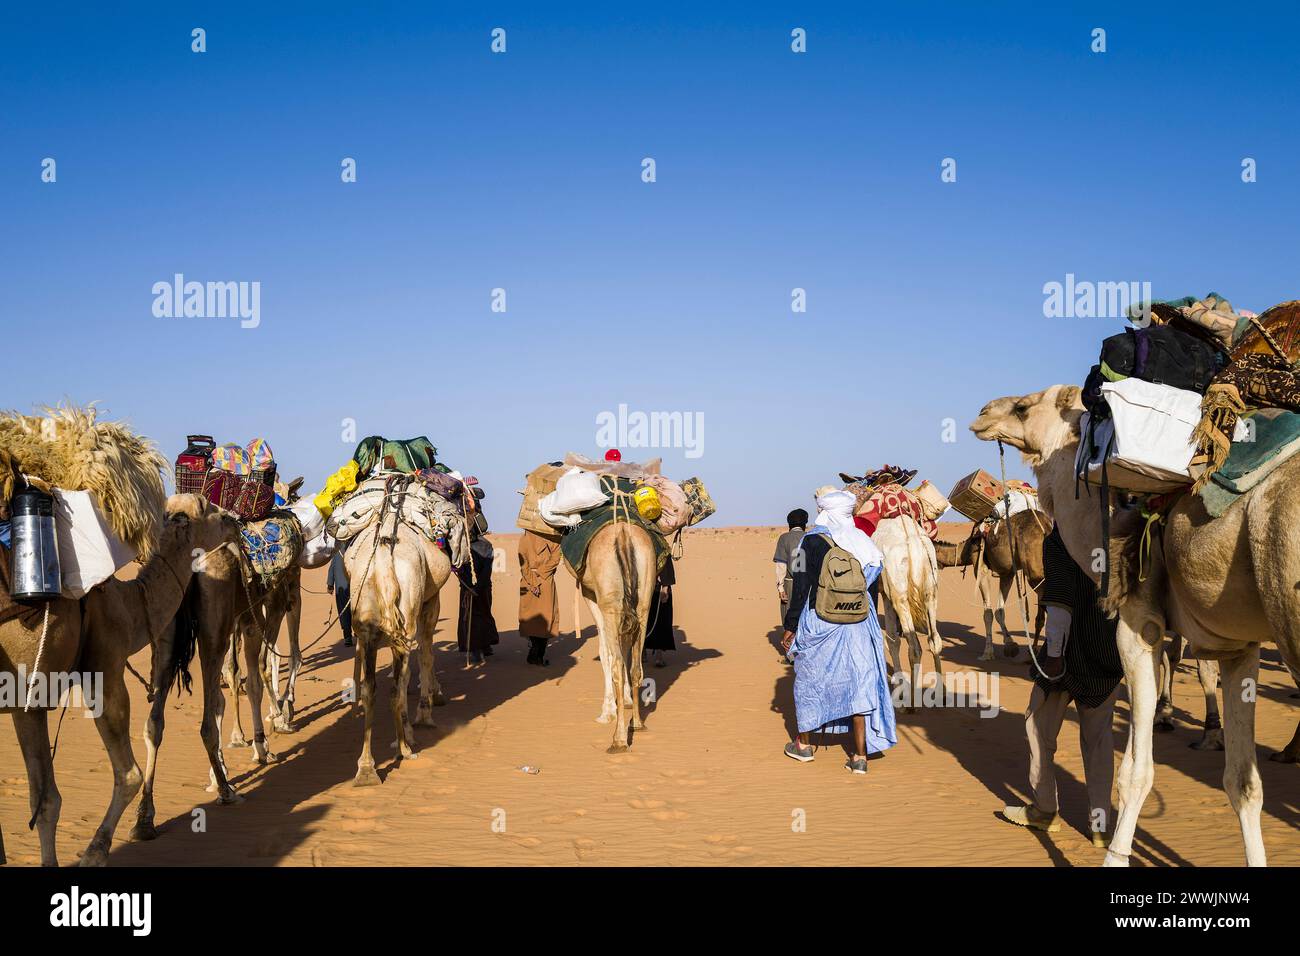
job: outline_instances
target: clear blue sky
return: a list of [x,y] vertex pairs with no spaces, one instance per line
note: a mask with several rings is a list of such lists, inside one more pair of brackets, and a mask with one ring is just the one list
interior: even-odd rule
[[[339,422],[353,417],[361,434],[429,435],[449,463],[484,480],[493,526],[511,527],[522,474],[569,449],[595,454],[596,414],[619,407],[704,414],[703,457],[663,451],[668,474],[702,476],[719,504],[718,523],[775,523],[838,472],[893,462],[918,468],[944,489],[975,466],[996,468],[996,453],[964,430],[987,398],[1082,378],[1116,321],[1042,318],[1043,284],[1072,274],[1096,281],[1148,280],[1159,298],[1217,290],[1256,311],[1297,295],[1300,150],[1295,4],[1134,4],[934,3],[755,4],[720,6],[485,4],[164,4],[6,5],[0,16],[0,280],[4,338],[0,406],[96,400],[176,454],[188,432],[270,440],[286,475],[305,474],[313,488],[350,455]],[[152,286],[178,272],[196,280],[261,282],[261,326],[244,330],[232,319],[154,318]],[[490,53],[492,28],[507,29],[507,54]],[[807,29],[808,53],[790,52],[792,28]],[[356,158],[358,183],[340,182],[342,158]],[[1107,30],[1107,53],[1089,52],[1093,27]],[[508,312],[489,311],[492,288],[506,288]],[[207,29],[207,53],[190,52],[192,28]],[[807,289],[807,313],[790,312],[792,288]],[[1242,158],[1258,161],[1258,183],[1241,182]],[[957,159],[957,183],[939,181],[944,157]],[[57,183],[40,182],[43,158],[57,159]],[[957,443],[940,441],[945,417],[960,423]],[[640,181],[645,156],[656,159],[658,182]]]

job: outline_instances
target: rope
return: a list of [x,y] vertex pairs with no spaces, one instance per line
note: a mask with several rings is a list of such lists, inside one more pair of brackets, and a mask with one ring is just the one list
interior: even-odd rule
[[45,601],[42,629],[38,644],[32,672],[29,677],[24,709],[24,713],[30,709],[35,682],[40,670],[40,665],[45,646],[49,628],[50,608],[50,601]]
[[1027,647],[1032,665],[1044,679],[1050,681],[1054,679],[1045,673],[1039,664],[1034,649],[1035,640],[1028,631],[1028,596],[1021,588],[1019,581],[1023,574],[1018,563],[1018,552],[1010,518],[1011,511],[1010,494],[1006,485],[1005,460],[1005,450],[1003,442],[998,442],[1001,479],[1003,484],[1007,531],[1011,549],[1012,563],[1012,572],[1016,579],[1019,599],[1016,603],[1022,619],[1022,630],[1028,643]]

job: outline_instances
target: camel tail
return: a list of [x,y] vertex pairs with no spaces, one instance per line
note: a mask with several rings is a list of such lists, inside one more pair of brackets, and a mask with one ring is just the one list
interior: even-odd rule
[[196,650],[199,628],[199,611],[200,591],[198,577],[192,576],[175,616],[171,658],[167,666],[167,681],[176,684],[178,697],[182,689],[191,694],[192,680],[189,669]]
[[640,631],[640,623],[638,609],[639,580],[637,567],[628,532],[622,531],[615,544],[616,559],[623,584],[622,604],[618,629],[620,650],[625,654],[635,649]]
[[928,632],[932,624],[924,590],[918,587],[909,587],[907,598],[913,621],[913,626],[919,630],[922,623],[925,622]]
[[376,596],[378,600],[379,627],[383,634],[394,642],[403,640],[406,632],[405,619],[401,605],[401,586],[392,552],[381,543],[374,559],[374,567],[371,573],[376,585]]

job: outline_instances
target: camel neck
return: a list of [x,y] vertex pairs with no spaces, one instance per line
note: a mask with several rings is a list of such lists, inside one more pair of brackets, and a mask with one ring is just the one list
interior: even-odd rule
[[[141,595],[145,627],[140,638],[146,643],[171,623],[179,607],[193,574],[193,562],[188,541],[176,536],[165,536],[157,551],[142,568],[136,579]],[[132,652],[144,647],[143,642],[139,647],[133,647]]]
[[1101,541],[1100,488],[1080,485],[1076,499],[1075,463],[1078,441],[1077,437],[1073,437],[1043,458],[1034,468],[1039,487],[1039,500],[1044,509],[1052,516],[1067,550],[1078,565],[1095,581],[1100,581],[1099,558],[1103,554]]

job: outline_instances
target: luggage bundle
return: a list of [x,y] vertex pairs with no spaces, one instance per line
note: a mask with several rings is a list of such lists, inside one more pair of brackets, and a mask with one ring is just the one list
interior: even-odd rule
[[464,509],[427,487],[412,474],[375,477],[362,482],[340,507],[336,508],[325,522],[325,534],[340,542],[347,542],[379,521],[400,521],[425,536],[428,540],[447,551],[453,567],[461,567],[469,558],[468,520]]
[[461,567],[469,558],[470,528],[485,534],[487,527],[478,502],[484,496],[475,478],[461,475],[436,460],[437,450],[426,437],[403,440],[391,440],[374,435],[360,441],[350,461],[331,475],[322,491],[315,496],[312,503],[322,517],[323,527],[319,544],[308,541],[301,561],[327,561],[337,542],[347,542],[382,518],[406,524],[448,552],[453,567]]
[[277,471],[274,455],[265,439],[257,438],[242,446],[232,443],[217,446],[213,438],[207,435],[189,435],[186,448],[175,459],[174,472],[177,492],[199,494],[214,504],[233,512],[247,521],[264,521],[277,504],[275,489]]
[[1179,490],[1193,484],[1194,434],[1201,417],[1202,396],[1230,361],[1223,337],[1231,308],[1213,295],[1203,302],[1155,303],[1150,308],[1151,322],[1104,339],[1098,364],[1091,369],[1081,393],[1086,412],[1081,421],[1081,437],[1075,473],[1081,481],[1132,493],[1155,494]]

